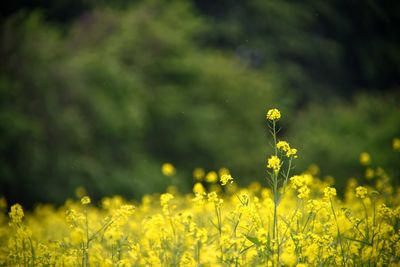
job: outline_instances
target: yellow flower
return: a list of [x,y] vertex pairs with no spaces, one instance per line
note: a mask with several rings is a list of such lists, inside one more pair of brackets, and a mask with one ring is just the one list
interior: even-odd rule
[[87,205],[91,203],[91,201],[90,197],[86,196],[85,196],[81,198],[81,202],[83,205]]
[[21,223],[23,216],[24,218],[24,213],[21,205],[19,204],[14,204],[11,208],[10,213],[9,211],[9,216],[12,222],[15,223]]
[[394,138],[392,144],[393,150],[398,151],[400,151],[400,138]]
[[293,156],[298,157],[296,156],[297,152],[297,149],[293,148],[290,147],[289,143],[288,143],[285,141],[279,141],[276,145],[276,146],[278,149],[283,151],[286,152],[286,156],[288,157]]
[[310,189],[306,186],[302,186],[302,187],[298,189],[298,198],[302,199],[306,199],[308,198],[310,193]]
[[274,156],[274,155],[270,157],[267,161],[267,168],[273,169],[275,173],[279,172],[281,165],[280,159],[276,156]]
[[296,153],[297,155],[297,149],[293,148],[292,148],[288,151],[287,151],[286,155],[287,157],[294,156],[294,158],[298,158],[297,157]]
[[285,265],[286,266],[294,266],[297,261],[297,258],[293,251],[284,251],[281,255],[281,257],[280,257],[282,261]]
[[356,189],[356,197],[363,199],[366,197],[368,191],[366,190],[368,189],[362,186],[358,186]]
[[375,174],[374,170],[371,168],[367,168],[365,171],[365,177],[369,180],[373,178]]
[[186,266],[190,267],[193,266],[197,266],[196,262],[191,253],[187,251],[185,252],[184,252],[180,260],[180,266]]
[[193,187],[193,192],[196,193],[201,194],[205,193],[205,190],[202,184],[198,182],[199,183],[196,183]]
[[161,206],[165,206],[169,204],[168,203],[175,197],[173,195],[169,193],[164,193],[166,194],[162,194],[160,197],[160,200]]
[[162,166],[161,170],[163,174],[163,175],[168,176],[173,176],[175,173],[175,167],[170,163],[164,163]]
[[365,165],[365,166],[370,164],[371,163],[371,159],[370,155],[366,152],[362,152],[359,157],[359,160],[360,164]]
[[214,191],[212,192],[207,195],[208,201],[208,202],[213,203],[216,205],[221,206],[223,203],[223,199],[219,198],[218,197],[217,193]]
[[326,187],[324,190],[324,197],[328,199],[332,196],[336,196],[336,189],[331,187]]
[[281,117],[280,111],[277,109],[272,109],[268,110],[266,115],[266,119],[272,121],[276,121],[280,119]]
[[290,149],[290,145],[285,141],[279,141],[276,145],[277,148],[286,152],[287,151]]
[[200,168],[195,168],[193,171],[193,176],[195,180],[200,181],[202,180],[205,174],[205,173],[204,169]]
[[194,203],[198,205],[202,205],[204,202],[205,193],[195,193],[195,197],[192,199],[193,203]]
[[229,174],[225,174],[221,176],[220,181],[222,186],[226,185],[229,181],[229,183],[233,183],[233,179],[231,175]]
[[216,172],[215,171],[212,171],[208,172],[205,178],[206,182],[213,183],[217,182],[218,178],[218,176]]

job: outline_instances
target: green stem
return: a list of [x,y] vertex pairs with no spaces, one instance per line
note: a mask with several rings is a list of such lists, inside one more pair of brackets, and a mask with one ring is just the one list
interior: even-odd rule
[[273,136],[274,142],[275,156],[277,156],[277,150],[276,143],[277,145],[276,134],[276,123],[277,122],[273,121]]
[[83,266],[85,267],[89,265],[89,257],[88,252],[90,239],[89,238],[89,227],[88,218],[87,209],[85,206],[85,218],[86,242],[82,244],[83,248]]
[[337,218],[333,205],[331,197],[329,197],[330,202],[332,211],[333,213],[337,228],[337,231],[339,244],[341,248],[342,258],[342,263],[344,267],[345,265],[345,259],[343,246],[342,241],[341,235],[338,223]]
[[369,220],[368,216],[367,207],[366,208],[365,204],[361,198],[361,202],[364,208],[365,212],[366,228],[366,236],[368,243],[369,241],[369,227],[368,218]]
[[200,241],[197,241],[196,252],[197,252],[196,254],[196,258],[197,266],[200,266],[200,248],[201,244]]
[[[274,212],[273,217],[274,215],[273,222],[273,235],[274,247],[278,248],[276,252],[278,261],[277,264],[279,263],[279,254],[278,233],[278,221],[277,210],[279,203],[278,181],[278,175],[279,173],[274,171],[274,173],[271,178],[272,178],[272,180],[273,188],[272,188],[274,196]],[[275,156],[278,156],[277,144],[276,131],[276,123],[274,120],[272,123],[273,127],[273,131],[272,134],[274,142],[274,148]],[[274,248],[272,251],[275,253]],[[275,265],[275,262],[273,262],[273,265]],[[277,242],[277,244],[274,243]]]

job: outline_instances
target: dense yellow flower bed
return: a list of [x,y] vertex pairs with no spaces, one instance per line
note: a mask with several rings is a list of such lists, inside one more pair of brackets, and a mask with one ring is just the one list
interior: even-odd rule
[[[292,163],[297,158],[297,151],[286,142],[277,140],[276,125],[281,116],[277,109],[267,113],[276,152],[267,159],[267,176],[265,186],[255,182],[246,188],[239,188],[227,169],[206,174],[202,169],[196,169],[193,174],[197,181],[193,188],[194,194],[183,195],[178,193],[176,188],[170,188],[166,194],[144,196],[140,203],[127,202],[120,197],[104,198],[100,205],[93,205],[89,196],[83,196],[77,201],[68,200],[62,207],[56,208],[50,205],[40,205],[32,212],[25,214],[19,204],[12,205],[8,214],[4,212],[0,214],[0,266],[299,266],[400,266],[400,189],[390,186],[390,178],[382,168],[368,169],[373,172],[373,177],[367,177],[374,187],[362,185],[364,180],[350,179],[343,198],[337,197],[332,179],[319,180],[316,165],[298,175],[290,175]],[[162,167],[165,174],[173,175],[175,170],[171,163]],[[369,165],[366,154],[362,154],[361,164]],[[0,206],[4,211],[8,208],[3,200]]]

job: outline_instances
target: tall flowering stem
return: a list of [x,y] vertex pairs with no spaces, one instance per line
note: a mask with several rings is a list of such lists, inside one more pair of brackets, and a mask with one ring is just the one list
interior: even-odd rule
[[[277,122],[281,117],[280,111],[277,109],[269,109],[266,114],[266,118],[269,123],[270,130],[273,140],[274,154],[267,159],[267,168],[269,176],[267,180],[271,188],[273,195],[274,208],[273,215],[273,220],[272,235],[274,244],[273,249],[273,264],[279,265],[279,255],[280,253],[279,248],[280,246],[278,236],[279,233],[278,228],[278,206],[285,187],[287,183],[292,165],[292,160],[297,157],[297,150],[290,147],[288,143],[284,141],[277,141]],[[286,171],[281,170],[285,160],[285,156],[288,160],[288,166]],[[279,178],[282,174],[283,179]]]

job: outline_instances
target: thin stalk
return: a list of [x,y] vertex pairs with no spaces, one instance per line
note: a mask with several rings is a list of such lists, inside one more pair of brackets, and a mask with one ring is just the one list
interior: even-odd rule
[[35,258],[35,253],[32,241],[32,240],[29,236],[29,240],[28,238],[30,244],[32,259],[32,266],[35,266],[35,260],[36,256]]
[[197,241],[196,252],[196,258],[197,266],[198,266],[202,265],[200,263],[200,248],[201,244],[200,241]]
[[86,244],[85,242],[83,250],[84,248],[85,265],[83,266],[88,266],[89,264],[89,254],[88,256],[89,243],[90,239],[89,238],[89,226],[88,219],[87,208],[85,208],[85,217],[86,235]]
[[337,218],[333,205],[331,197],[329,197],[332,211],[334,216],[337,228],[338,238],[341,249],[342,255],[342,263],[344,267],[345,265],[345,259],[343,246],[342,241],[341,235],[338,223]]
[[[271,178],[272,178],[272,182],[273,186],[272,188],[274,196],[274,204],[273,225],[273,240],[274,242],[278,242],[278,231],[277,227],[278,223],[277,209],[279,201],[278,182],[278,172],[274,172]],[[274,147],[275,156],[279,155],[278,154],[277,146],[276,129],[276,123],[274,120],[272,123],[272,133],[274,144],[273,143]],[[276,247],[278,247],[278,250],[276,251],[278,260],[279,263],[279,244],[276,244]]]
[[365,211],[366,228],[366,237],[369,243],[369,227],[368,218],[369,220],[368,216],[367,207],[366,208],[365,204],[361,198],[361,202]]
[[272,133],[274,141],[275,156],[277,156],[277,150],[276,143],[277,145],[276,134],[276,123],[277,122],[273,121],[273,135]]

